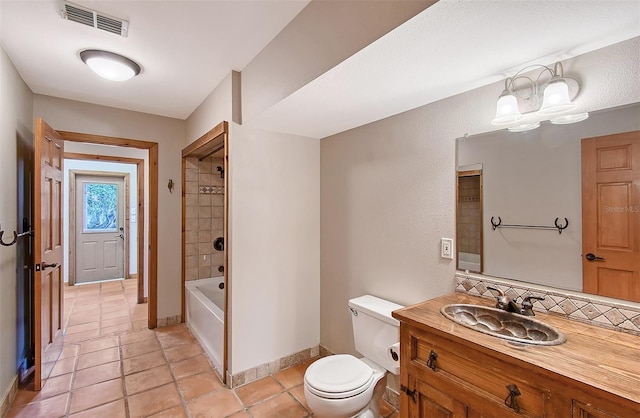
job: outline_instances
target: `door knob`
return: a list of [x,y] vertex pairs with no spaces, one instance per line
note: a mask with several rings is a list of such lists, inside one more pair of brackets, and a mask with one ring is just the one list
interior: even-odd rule
[[605,258],[596,256],[595,254],[591,253],[587,253],[585,256],[585,258],[589,261],[605,261]]

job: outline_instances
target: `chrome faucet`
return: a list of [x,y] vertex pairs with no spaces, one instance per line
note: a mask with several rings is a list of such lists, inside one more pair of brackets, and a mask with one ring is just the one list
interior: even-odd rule
[[542,297],[532,296],[532,295],[524,297],[521,306],[516,302],[517,298],[513,299],[505,294],[502,290],[488,286],[487,289],[497,292],[499,294],[496,298],[496,308],[507,311],[527,316],[535,316],[533,309],[533,304],[532,300],[543,300],[546,298]]

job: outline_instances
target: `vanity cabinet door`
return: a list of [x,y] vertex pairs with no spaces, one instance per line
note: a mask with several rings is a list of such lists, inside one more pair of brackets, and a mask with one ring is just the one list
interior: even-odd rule
[[411,376],[409,380],[415,382],[414,386],[416,391],[415,397],[417,402],[410,402],[410,417],[457,418],[468,418],[468,407],[453,397],[439,390],[420,380],[416,379]]
[[[572,414],[572,418],[626,418],[626,415],[620,416],[611,414],[595,407],[590,405],[585,404],[576,400],[573,400],[572,405],[573,409]],[[629,415],[633,412],[629,411]]]

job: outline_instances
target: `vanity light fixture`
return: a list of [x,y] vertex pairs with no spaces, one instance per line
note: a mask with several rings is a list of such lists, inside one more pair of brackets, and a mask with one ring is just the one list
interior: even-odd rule
[[82,60],[90,69],[103,78],[114,81],[123,81],[131,79],[140,73],[141,68],[137,63],[130,59],[121,55],[107,51],[101,50],[89,49],[81,51],[79,55]]
[[[567,124],[585,120],[589,113],[571,114],[577,107],[572,101],[577,95],[579,91],[579,84],[573,79],[564,77],[562,63],[556,62],[553,68],[543,65],[536,64],[528,66],[520,70],[513,76],[505,79],[505,87],[497,102],[496,109],[496,115],[491,124],[499,126],[507,126],[510,132],[523,132],[537,128],[542,120],[549,120],[553,124]],[[535,79],[522,73],[532,71],[533,67],[542,69]],[[522,81],[525,81],[525,85],[515,86]],[[544,79],[545,74],[550,76]]]

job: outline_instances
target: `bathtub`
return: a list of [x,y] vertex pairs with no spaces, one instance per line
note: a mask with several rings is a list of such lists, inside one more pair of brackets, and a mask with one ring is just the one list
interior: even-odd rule
[[224,348],[224,323],[225,291],[219,288],[220,284],[224,283],[224,276],[205,279],[193,280],[185,282],[186,321],[187,325],[210,358],[218,373],[222,376],[224,372],[222,367]]
[[480,254],[467,253],[463,252],[458,252],[458,270],[466,270],[474,272],[480,272]]

